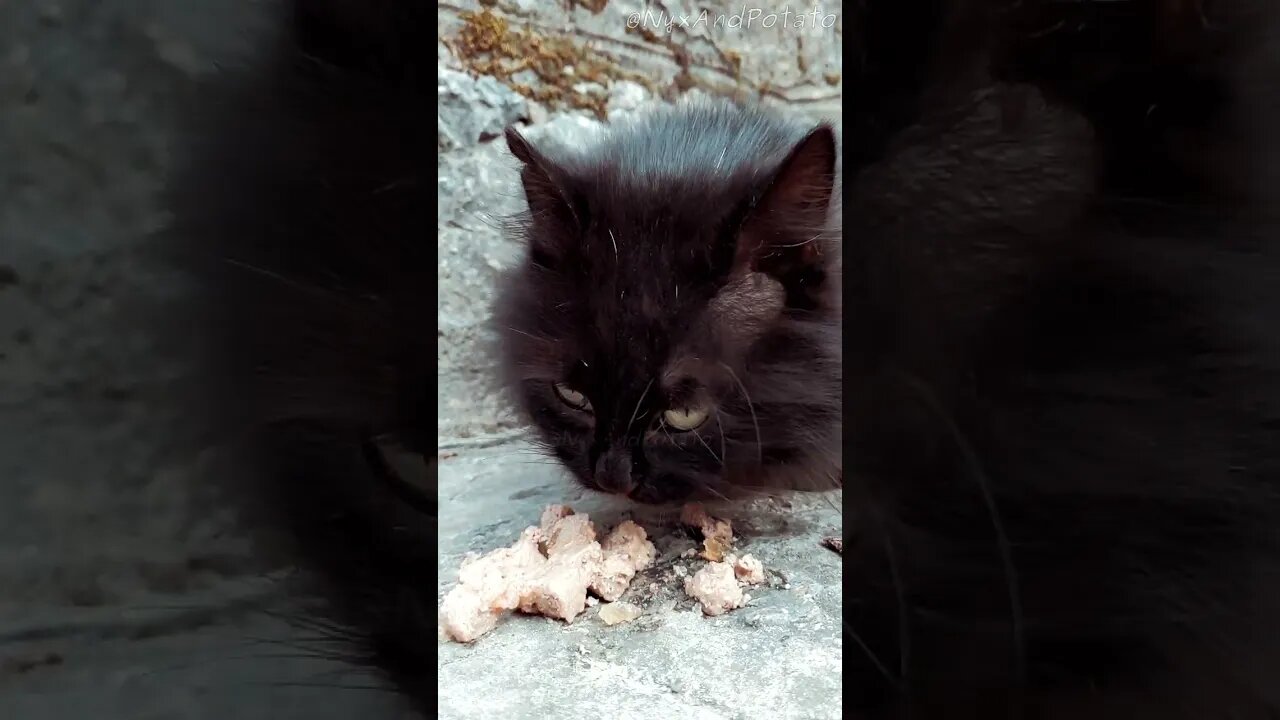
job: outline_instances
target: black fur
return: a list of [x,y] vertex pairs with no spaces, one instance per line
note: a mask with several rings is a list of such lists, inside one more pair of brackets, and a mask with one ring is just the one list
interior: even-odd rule
[[[503,283],[496,318],[506,376],[514,399],[538,431],[541,443],[588,487],[625,494],[641,502],[662,502],[763,490],[833,488],[840,478],[839,232],[832,210],[837,169],[835,136],[829,127],[806,128],[761,110],[721,103],[693,103],[657,111],[611,128],[604,139],[571,153],[538,151],[513,129],[507,132],[512,151],[524,164],[522,175],[530,212],[514,227],[528,255]],[[703,424],[685,432],[663,420],[664,411],[689,407],[705,415]],[[587,404],[570,405],[556,395],[558,382],[585,396]]]
[[[1280,517],[1280,282],[1271,167],[1280,157],[1270,132],[1279,98],[1275,13],[1259,2],[1024,3],[954,3],[940,20],[935,52],[889,68],[919,81],[911,114],[869,162],[849,168],[845,234],[846,332],[846,591],[850,708],[868,718],[1273,718],[1280,708],[1272,677],[1280,663],[1280,566],[1275,528]],[[915,23],[877,28],[893,37],[909,34]]]
[[[424,3],[401,1],[298,0],[280,24],[281,34],[260,64],[228,72],[219,86],[208,88],[189,125],[188,168],[174,181],[172,197],[178,220],[170,236],[205,291],[196,322],[184,307],[180,334],[203,329],[202,359],[208,371],[193,390],[192,407],[208,413],[215,436],[239,462],[224,471],[229,493],[263,535],[263,548],[314,571],[315,583],[298,590],[324,599],[325,624],[346,646],[353,661],[377,666],[427,715],[433,714],[437,599],[424,575],[435,560],[435,343],[429,329],[436,312],[434,236],[431,231],[430,122],[426,63],[435,26]],[[386,448],[416,456],[420,477],[401,477],[386,463]]]

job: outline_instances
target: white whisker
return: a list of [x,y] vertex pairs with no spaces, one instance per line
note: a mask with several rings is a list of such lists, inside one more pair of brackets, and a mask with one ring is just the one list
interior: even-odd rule
[[715,410],[717,425],[720,437],[722,465],[727,461],[727,448],[723,425],[720,414],[717,407]]
[[627,427],[627,432],[629,433],[639,412],[641,406],[649,390],[650,390],[654,380],[651,378],[641,395],[636,405]]
[[731,377],[742,391],[752,417],[756,436],[756,443],[759,463],[763,466],[763,452],[761,435],[757,416],[752,402],[750,396],[745,387],[731,367],[721,361],[720,365],[729,373]]
[[722,461],[702,437],[696,430],[693,434],[702,445],[708,452],[718,463],[722,463]]

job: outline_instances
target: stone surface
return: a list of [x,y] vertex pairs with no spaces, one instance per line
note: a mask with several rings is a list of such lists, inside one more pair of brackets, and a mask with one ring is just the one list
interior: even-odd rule
[[579,489],[559,469],[535,461],[529,449],[516,444],[463,450],[440,463],[439,597],[454,585],[463,555],[510,544],[525,526],[536,523],[545,505],[564,502],[606,527],[628,516],[650,531],[658,553],[655,563],[637,576],[622,599],[640,606],[645,614],[631,622],[608,627],[598,616],[599,604],[568,625],[541,617],[510,616],[473,645],[440,642],[440,718],[455,720],[501,717],[513,720],[602,716],[624,720],[666,717],[751,720],[768,718],[828,720],[841,717],[841,558],[819,544],[822,536],[841,526],[838,497],[797,496],[788,510],[766,500],[744,508],[712,510],[733,519],[737,548],[762,560],[769,580],[751,588],[748,606],[708,619],[686,596],[676,566],[702,567],[704,561],[681,556],[698,543],[684,531],[671,511],[637,508]]
[[524,118],[527,112],[525,100],[509,88],[491,77],[478,77],[439,66],[438,71],[438,149],[442,151],[464,147],[499,137],[508,125]]
[[231,14],[219,0],[185,2],[64,0],[57,2],[0,2],[0,264],[9,280],[0,282],[0,582],[0,620],[25,615],[31,607],[89,609],[125,604],[153,594],[197,592],[252,568],[246,543],[228,531],[229,515],[210,505],[192,480],[207,462],[187,435],[187,410],[168,400],[187,371],[145,321],[154,307],[181,301],[185,287],[154,259],[155,233],[169,222],[159,198],[176,160],[173,149],[176,118],[216,65],[250,55],[261,18],[247,6]]
[[271,2],[227,3],[222,0],[35,0],[0,2],[0,717],[24,720],[225,720],[408,718],[400,702],[366,673],[322,657],[326,650],[282,618],[293,612],[277,587],[257,587],[261,568],[227,512],[210,503],[198,481],[211,461],[189,434],[188,410],[168,400],[188,371],[144,322],[152,308],[184,298],[184,285],[154,259],[155,233],[169,222],[159,197],[176,162],[176,118],[218,67],[252,55]]
[[416,717],[370,673],[324,657],[327,647],[266,612],[288,612],[286,604],[273,593],[235,584],[235,591],[215,590],[177,600],[156,599],[154,606],[113,607],[99,612],[61,610],[46,617],[31,615],[18,633],[11,624],[0,630],[0,710],[4,717],[25,720],[81,720],[87,717],[105,720],[346,720],[353,718],[411,720]]
[[440,7],[440,28],[446,39],[456,35],[466,22],[467,14],[483,8],[506,20],[512,28],[530,30],[548,38],[571,37],[590,52],[614,58],[622,69],[638,73],[661,92],[673,95],[690,86],[718,93],[773,98],[815,115],[839,118],[843,76],[842,59],[843,17],[839,3],[778,3],[771,7],[718,0],[713,2],[633,0],[568,3],[569,12],[562,3],[509,0],[465,0]]

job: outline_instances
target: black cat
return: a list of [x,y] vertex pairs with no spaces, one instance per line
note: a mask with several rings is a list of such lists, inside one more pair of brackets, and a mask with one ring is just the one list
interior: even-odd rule
[[534,148],[513,128],[506,138],[519,161],[530,212],[514,227],[527,257],[503,282],[496,319],[506,377],[515,400],[538,431],[541,443],[588,487],[654,503],[786,489],[819,490],[838,486],[840,475],[839,227],[836,206],[836,138],[830,126],[793,124],[761,109],[702,101],[665,108],[612,127],[601,142],[553,154]]
[[[193,392],[192,407],[207,413],[218,441],[240,462],[224,473],[228,492],[268,541],[262,547],[313,568],[318,585],[300,591],[325,598],[325,612],[349,631],[351,660],[378,665],[427,716],[435,712],[436,598],[422,574],[435,562],[435,341],[430,332],[436,302],[428,72],[435,25],[431,6],[412,1],[301,0],[287,4],[277,40],[258,65],[228,72],[191,119],[186,170],[175,180],[172,193],[178,219],[172,233],[180,259],[206,291],[193,319],[191,308],[181,308],[184,334],[196,331],[206,372]],[[417,459],[416,476],[392,469],[405,454]]]
[[1276,540],[1280,459],[1280,249],[1276,241],[1273,125],[1279,98],[1275,12],[1262,3],[1129,2],[1115,3],[952,3],[926,25],[874,3],[854,22],[868,37],[915,38],[911,57],[896,53],[845,88],[858,121],[883,132],[863,135],[862,158],[848,167],[845,242],[846,607],[851,705],[863,717],[982,718],[1271,718],[1280,708],[1272,678],[1280,664],[1280,561]]

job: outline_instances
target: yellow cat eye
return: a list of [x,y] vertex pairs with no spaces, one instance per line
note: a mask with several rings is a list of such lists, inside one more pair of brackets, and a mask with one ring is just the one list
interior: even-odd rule
[[687,431],[694,430],[705,422],[708,416],[707,408],[697,407],[685,407],[666,410],[663,415],[664,422],[673,429],[679,431]]
[[554,383],[554,389],[557,395],[564,403],[577,410],[588,411],[591,409],[591,404],[585,395],[573,389],[562,383]]

